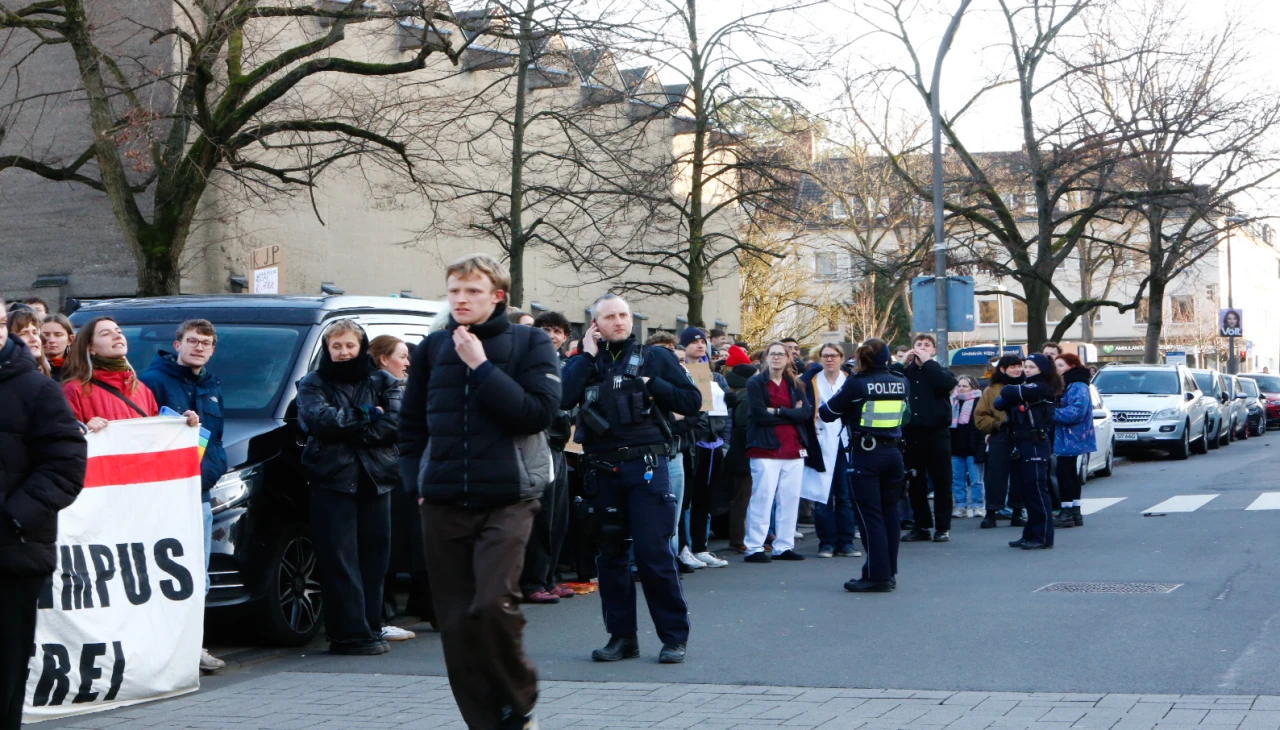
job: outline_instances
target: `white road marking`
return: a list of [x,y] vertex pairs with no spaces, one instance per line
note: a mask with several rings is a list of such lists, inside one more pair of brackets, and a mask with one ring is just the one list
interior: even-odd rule
[[1081,499],[1081,515],[1088,515],[1096,513],[1125,500],[1127,498],[1087,498]]
[[1167,513],[1186,512],[1193,512],[1216,498],[1219,494],[1203,494],[1199,495],[1182,495],[1173,497],[1145,510],[1145,512]]
[[1245,509],[1248,511],[1267,510],[1275,510],[1280,509],[1280,492],[1264,492],[1249,506]]

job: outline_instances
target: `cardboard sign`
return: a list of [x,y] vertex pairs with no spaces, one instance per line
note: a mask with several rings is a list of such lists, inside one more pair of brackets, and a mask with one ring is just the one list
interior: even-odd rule
[[713,407],[712,392],[711,386],[712,380],[709,364],[704,362],[686,363],[690,377],[701,393],[703,401],[700,410],[704,412],[712,411]]
[[58,565],[38,604],[35,654],[29,661],[23,719],[26,723],[117,708],[195,691],[199,688],[199,663],[203,634],[205,572],[200,494],[201,484],[198,432],[178,416],[114,420],[108,428],[87,435],[88,459],[84,488],[74,503],[60,513],[57,539]]
[[273,245],[252,250],[250,254],[250,263],[251,275],[250,279],[251,293],[260,294],[280,294],[280,277],[283,258],[283,251],[281,245]]

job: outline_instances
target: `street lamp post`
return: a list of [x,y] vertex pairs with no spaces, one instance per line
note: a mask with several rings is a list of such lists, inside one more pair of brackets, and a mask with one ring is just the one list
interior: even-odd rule
[[932,153],[933,163],[932,191],[933,195],[935,272],[936,317],[935,328],[938,352],[946,365],[948,354],[948,309],[947,248],[944,236],[944,219],[943,162],[941,142],[940,83],[942,65],[963,15],[972,0],[963,0],[953,16],[940,44],[933,73],[930,93],[933,145]]
[[[1231,234],[1232,226],[1244,223],[1246,219],[1239,216],[1228,216],[1224,219],[1227,225],[1226,232],[1226,249],[1228,284],[1228,309],[1233,309],[1233,280],[1231,246]],[[1239,364],[1234,335],[1229,335],[1228,372],[1233,375],[1238,374]]]
[[1004,301],[1003,293],[1007,288],[1003,285],[996,285],[991,288],[1001,293],[997,297],[998,335],[998,350],[997,357],[1003,357],[1006,342],[1006,337],[1004,311]]

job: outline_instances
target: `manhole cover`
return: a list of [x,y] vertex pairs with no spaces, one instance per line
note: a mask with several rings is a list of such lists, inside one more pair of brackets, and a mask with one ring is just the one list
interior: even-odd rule
[[1126,594],[1159,593],[1170,593],[1184,584],[1178,583],[1116,582],[1055,582],[1038,589],[1034,592],[1093,593]]

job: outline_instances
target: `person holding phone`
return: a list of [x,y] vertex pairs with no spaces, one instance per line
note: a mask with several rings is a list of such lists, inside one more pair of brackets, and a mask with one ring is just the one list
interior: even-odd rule
[[641,346],[632,334],[633,320],[628,303],[616,294],[606,294],[592,303],[592,322],[582,340],[582,352],[564,365],[562,410],[579,409],[574,436],[582,443],[585,489],[596,515],[599,544],[599,592],[610,641],[592,654],[593,661],[610,662],[639,656],[635,587],[630,568],[632,551],[656,632],[664,645],[658,656],[661,663],[684,662],[690,623],[671,544],[679,502],[671,489],[668,468],[672,445],[671,413],[697,418],[703,396],[668,348]]

